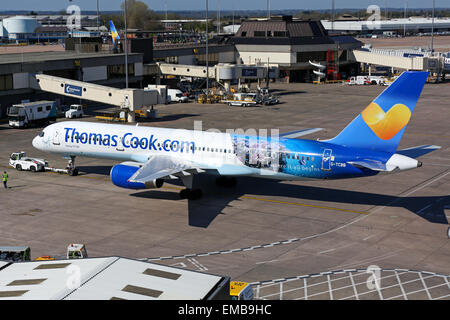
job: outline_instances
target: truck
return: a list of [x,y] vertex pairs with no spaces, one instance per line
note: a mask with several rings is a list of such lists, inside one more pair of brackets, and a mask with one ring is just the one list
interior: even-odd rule
[[9,162],[9,165],[19,171],[23,171],[21,170],[36,172],[41,171],[45,171],[48,166],[48,162],[46,160],[42,159],[33,158],[27,157],[26,153],[24,151],[20,152],[16,152],[11,154]]
[[17,246],[19,247],[0,247],[0,261],[17,262],[30,261],[30,247],[24,246],[25,247],[21,247]]
[[69,109],[69,110],[65,112],[65,117],[69,119],[76,118],[82,118],[84,114],[83,110],[83,106],[78,104],[72,104]]
[[257,105],[259,101],[258,98],[258,94],[254,93],[234,93],[232,96],[226,99],[221,101],[221,102],[229,105],[230,106],[243,106],[241,107],[253,106]]
[[371,84],[371,83],[368,76],[352,76],[348,81],[347,79],[346,84],[351,85],[367,85]]
[[56,105],[56,101],[38,101],[34,102],[30,102],[12,105],[8,110],[9,126],[15,128],[26,128],[32,126],[48,125],[52,121],[56,121],[57,112]]
[[231,281],[230,284],[230,295],[232,300],[252,300],[254,296],[254,294],[252,286],[248,283],[240,281]]
[[181,90],[177,89],[167,89],[167,91],[168,103],[175,102],[181,103],[188,102],[188,97],[185,96]]
[[368,79],[372,85],[387,85],[388,79],[386,77],[382,76],[369,76]]

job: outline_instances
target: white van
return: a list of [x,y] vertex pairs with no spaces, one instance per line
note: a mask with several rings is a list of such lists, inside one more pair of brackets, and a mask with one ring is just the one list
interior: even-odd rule
[[188,98],[185,96],[184,95],[182,91],[178,89],[167,89],[168,99],[168,103],[173,102],[177,102],[181,103],[188,102]]

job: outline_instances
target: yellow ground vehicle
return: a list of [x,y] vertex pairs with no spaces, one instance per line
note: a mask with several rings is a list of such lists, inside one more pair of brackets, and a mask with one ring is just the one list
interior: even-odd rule
[[237,281],[231,281],[230,284],[230,295],[232,300],[252,300],[254,296],[253,290],[250,284],[245,282]]
[[197,101],[199,104],[203,104],[208,103],[206,104],[216,103],[220,102],[221,98],[221,96],[217,94],[212,95],[200,94],[198,97]]

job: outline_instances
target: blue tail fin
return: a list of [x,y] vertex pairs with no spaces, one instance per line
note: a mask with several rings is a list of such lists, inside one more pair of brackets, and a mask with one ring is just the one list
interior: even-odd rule
[[120,39],[120,38],[116,29],[112,20],[109,21],[110,25],[110,29],[113,42],[113,43],[115,47],[117,39],[121,40]]
[[326,141],[327,142],[350,147],[354,147],[394,153],[396,150],[416,105],[425,83],[428,76],[428,72],[422,72],[406,71],[387,88],[348,125],[334,138]]

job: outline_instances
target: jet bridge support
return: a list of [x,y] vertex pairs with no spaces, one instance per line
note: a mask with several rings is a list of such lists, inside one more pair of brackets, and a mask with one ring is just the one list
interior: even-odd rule
[[84,99],[101,103],[117,106],[127,111],[128,117],[128,122],[135,122],[135,111],[142,108],[149,108],[154,105],[160,103],[164,103],[160,94],[160,90],[156,89],[152,90],[134,89],[120,89],[101,85],[41,74],[31,75],[30,84],[33,89],[38,89],[44,91],[71,97],[80,99]]

